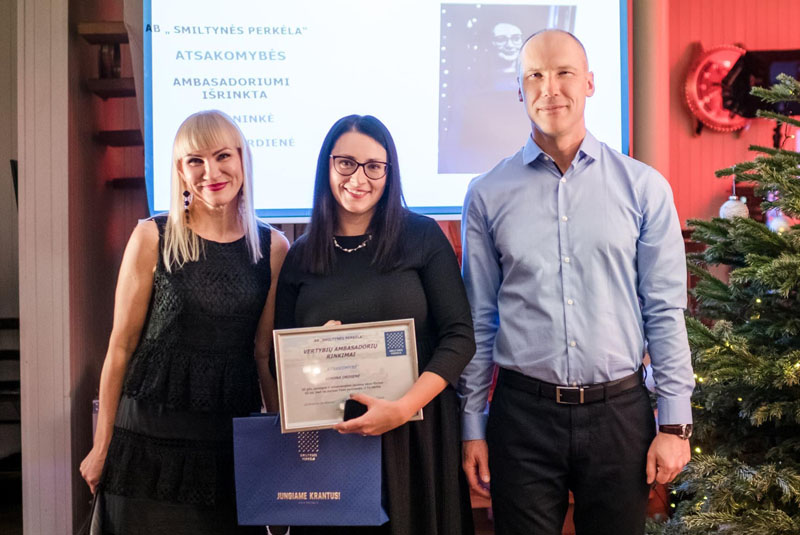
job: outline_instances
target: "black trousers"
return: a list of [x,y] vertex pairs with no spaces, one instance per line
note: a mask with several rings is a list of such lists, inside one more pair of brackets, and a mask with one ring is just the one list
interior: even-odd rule
[[646,480],[646,455],[655,433],[655,421],[645,386],[637,386],[611,399],[584,405],[562,405],[533,393],[516,389],[504,382],[501,373],[492,401],[487,427],[492,501],[497,535],[560,535],[568,506],[568,490],[572,491],[575,499],[574,518],[577,535],[641,535],[644,531],[649,490]]

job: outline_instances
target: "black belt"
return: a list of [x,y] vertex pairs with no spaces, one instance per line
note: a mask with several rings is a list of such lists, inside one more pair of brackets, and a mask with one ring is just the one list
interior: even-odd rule
[[519,390],[525,391],[557,402],[561,404],[587,404],[606,400],[617,396],[642,384],[643,380],[641,369],[626,377],[616,380],[603,383],[581,386],[563,386],[541,381],[512,370],[500,368],[498,378],[498,383]]

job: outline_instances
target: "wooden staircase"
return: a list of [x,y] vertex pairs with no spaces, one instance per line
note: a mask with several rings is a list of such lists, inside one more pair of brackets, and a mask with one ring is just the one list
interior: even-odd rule
[[[86,80],[86,88],[102,100],[137,97],[133,77],[121,77],[120,60],[120,45],[128,43],[128,34],[123,22],[111,21],[109,22],[86,22],[78,24],[78,32],[88,44],[99,46],[98,53],[100,77]],[[143,141],[141,131],[137,129],[105,130],[97,132],[94,137],[95,142],[108,147],[142,147]],[[105,181],[109,187],[116,189],[137,189],[145,186],[143,169],[142,176],[126,177],[110,177]]]
[[21,424],[19,327],[19,318],[0,318],[0,504],[10,504],[21,503],[21,458],[20,435]]

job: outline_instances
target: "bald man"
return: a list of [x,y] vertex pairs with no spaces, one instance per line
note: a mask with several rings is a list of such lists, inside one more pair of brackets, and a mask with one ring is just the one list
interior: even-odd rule
[[[518,75],[519,95],[533,129],[523,148],[471,183],[463,207],[463,273],[473,313],[477,351],[458,384],[463,401],[463,467],[474,491],[492,498],[497,534],[560,535],[568,505],[568,490],[575,496],[574,519],[578,535],[643,534],[650,484],[670,482],[690,458],[692,371],[683,314],[686,303],[686,270],[682,236],[669,184],[657,171],[606,146],[586,131],[583,108],[596,89],[583,45],[572,35],[559,29],[535,33],[521,47]],[[646,343],[650,354],[658,399],[658,432],[641,372]],[[484,409],[495,363],[500,368],[487,423]]]

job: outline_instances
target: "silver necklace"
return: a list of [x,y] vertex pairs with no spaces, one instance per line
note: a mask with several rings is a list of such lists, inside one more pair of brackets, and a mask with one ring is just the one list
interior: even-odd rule
[[362,243],[357,246],[353,248],[346,248],[340,245],[334,235],[333,239],[333,243],[335,247],[346,253],[352,253],[366,247],[368,243],[371,240],[372,236],[370,233]]

